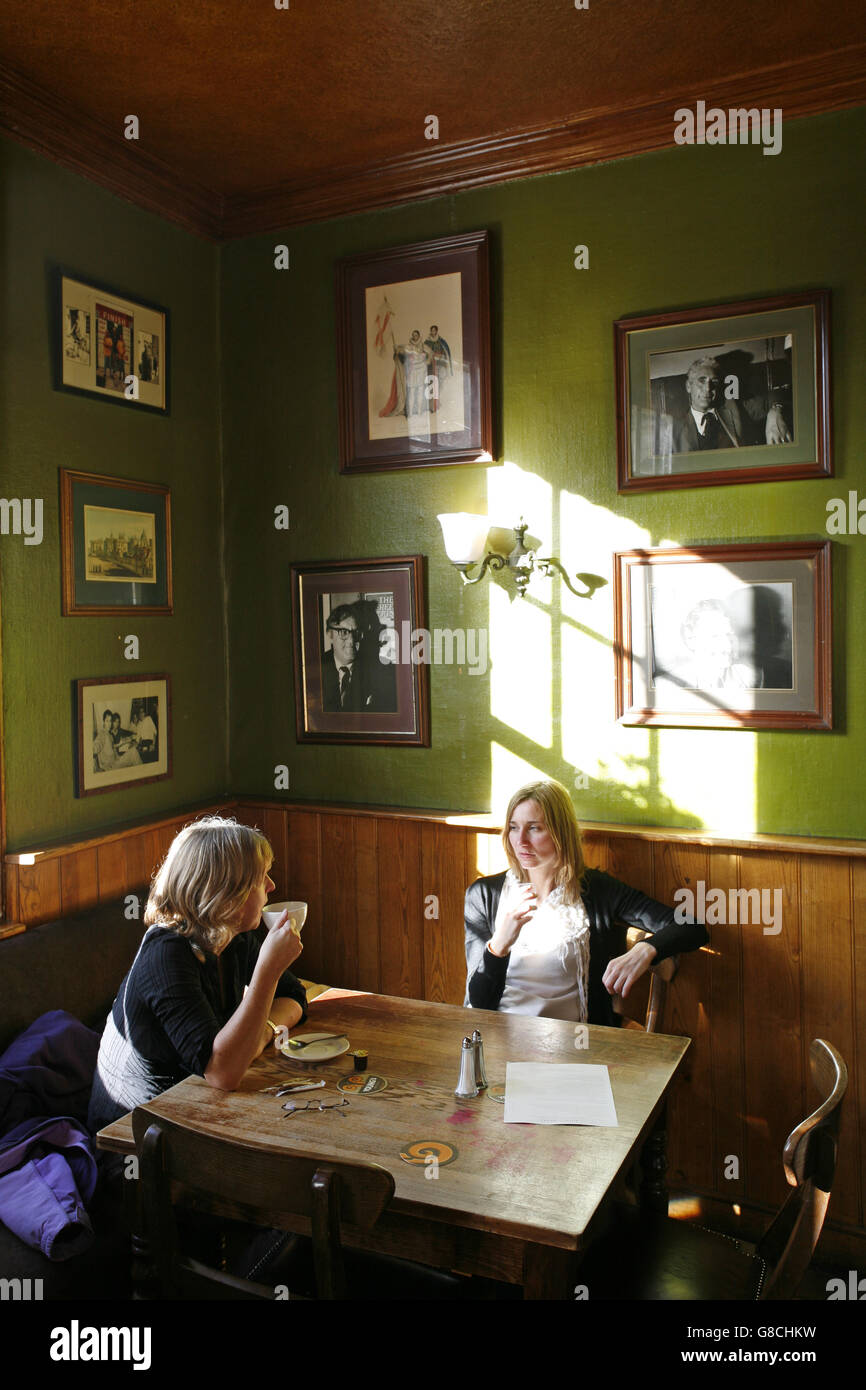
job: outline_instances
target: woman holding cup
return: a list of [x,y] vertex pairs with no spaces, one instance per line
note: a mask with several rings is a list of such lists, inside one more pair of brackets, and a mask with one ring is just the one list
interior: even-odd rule
[[264,938],[257,932],[273,881],[268,876],[274,853],[261,832],[228,819],[210,816],[187,826],[176,836],[152,884],[144,920],[148,929],[114,1002],[103,1033],[88,1119],[93,1133],[193,1073],[202,1076],[214,1088],[234,1090],[250,1065],[281,1030],[294,1027],[306,1018],[306,996],[302,984],[289,969],[303,949],[290,912],[283,912]]

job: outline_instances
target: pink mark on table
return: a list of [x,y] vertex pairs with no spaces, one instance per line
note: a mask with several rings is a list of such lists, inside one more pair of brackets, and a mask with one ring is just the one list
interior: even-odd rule
[[476,1114],[472,1110],[458,1110],[452,1115],[446,1118],[449,1123],[464,1123],[476,1119]]
[[426,1085],[426,1079],[420,1079],[415,1081],[416,1087],[422,1087]]

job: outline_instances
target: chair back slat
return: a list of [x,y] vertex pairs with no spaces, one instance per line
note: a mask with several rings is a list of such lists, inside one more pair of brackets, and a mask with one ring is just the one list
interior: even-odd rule
[[815,1039],[810,1048],[812,1078],[822,1098],[820,1106],[791,1132],[784,1147],[783,1162],[787,1181],[794,1188],[758,1244],[757,1253],[769,1266],[760,1296],[762,1300],[787,1300],[794,1296],[811,1261],[826,1215],[835,1172],[840,1113],[848,1082],[847,1066],[838,1051],[824,1040]]
[[[271,1225],[281,1226],[283,1218],[312,1215],[312,1176],[323,1163],[322,1156],[281,1144],[268,1147],[194,1128],[166,1118],[143,1106],[133,1112],[133,1130],[137,1149],[153,1122],[170,1140],[171,1178],[188,1188],[207,1193],[240,1207],[256,1211]],[[385,1168],[372,1164],[328,1160],[326,1166],[341,1175],[341,1217],[345,1224],[367,1230],[375,1224],[394,1194],[394,1179]]]
[[325,1160],[308,1152],[253,1144],[200,1131],[159,1115],[146,1106],[133,1111],[133,1130],[138,1151],[141,1204],[145,1233],[143,1240],[162,1296],[176,1298],[273,1299],[273,1288],[234,1277],[182,1254],[174,1212],[176,1192],[202,1195],[205,1208],[216,1199],[224,1213],[227,1206],[259,1225],[291,1230],[309,1222],[313,1239],[313,1259],[318,1297],[333,1299],[347,1296],[339,1229],[343,1221],[357,1229],[370,1230],[390,1200],[396,1186],[390,1172],[376,1165]]

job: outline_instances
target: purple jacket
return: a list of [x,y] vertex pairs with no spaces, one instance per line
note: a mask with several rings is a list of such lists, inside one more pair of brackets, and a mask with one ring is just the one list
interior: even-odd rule
[[86,1209],[96,1187],[97,1167],[84,1119],[99,1046],[98,1036],[65,1011],[53,1011],[43,1015],[13,1042],[0,1058],[0,1220],[21,1239],[53,1260],[68,1259],[92,1243],[93,1231]]

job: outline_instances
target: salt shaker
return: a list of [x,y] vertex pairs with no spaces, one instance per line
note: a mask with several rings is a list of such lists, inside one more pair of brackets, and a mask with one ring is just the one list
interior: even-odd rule
[[457,1089],[454,1094],[459,1098],[464,1099],[476,1097],[480,1092],[475,1080],[475,1050],[472,1040],[465,1036],[462,1043],[460,1073]]

